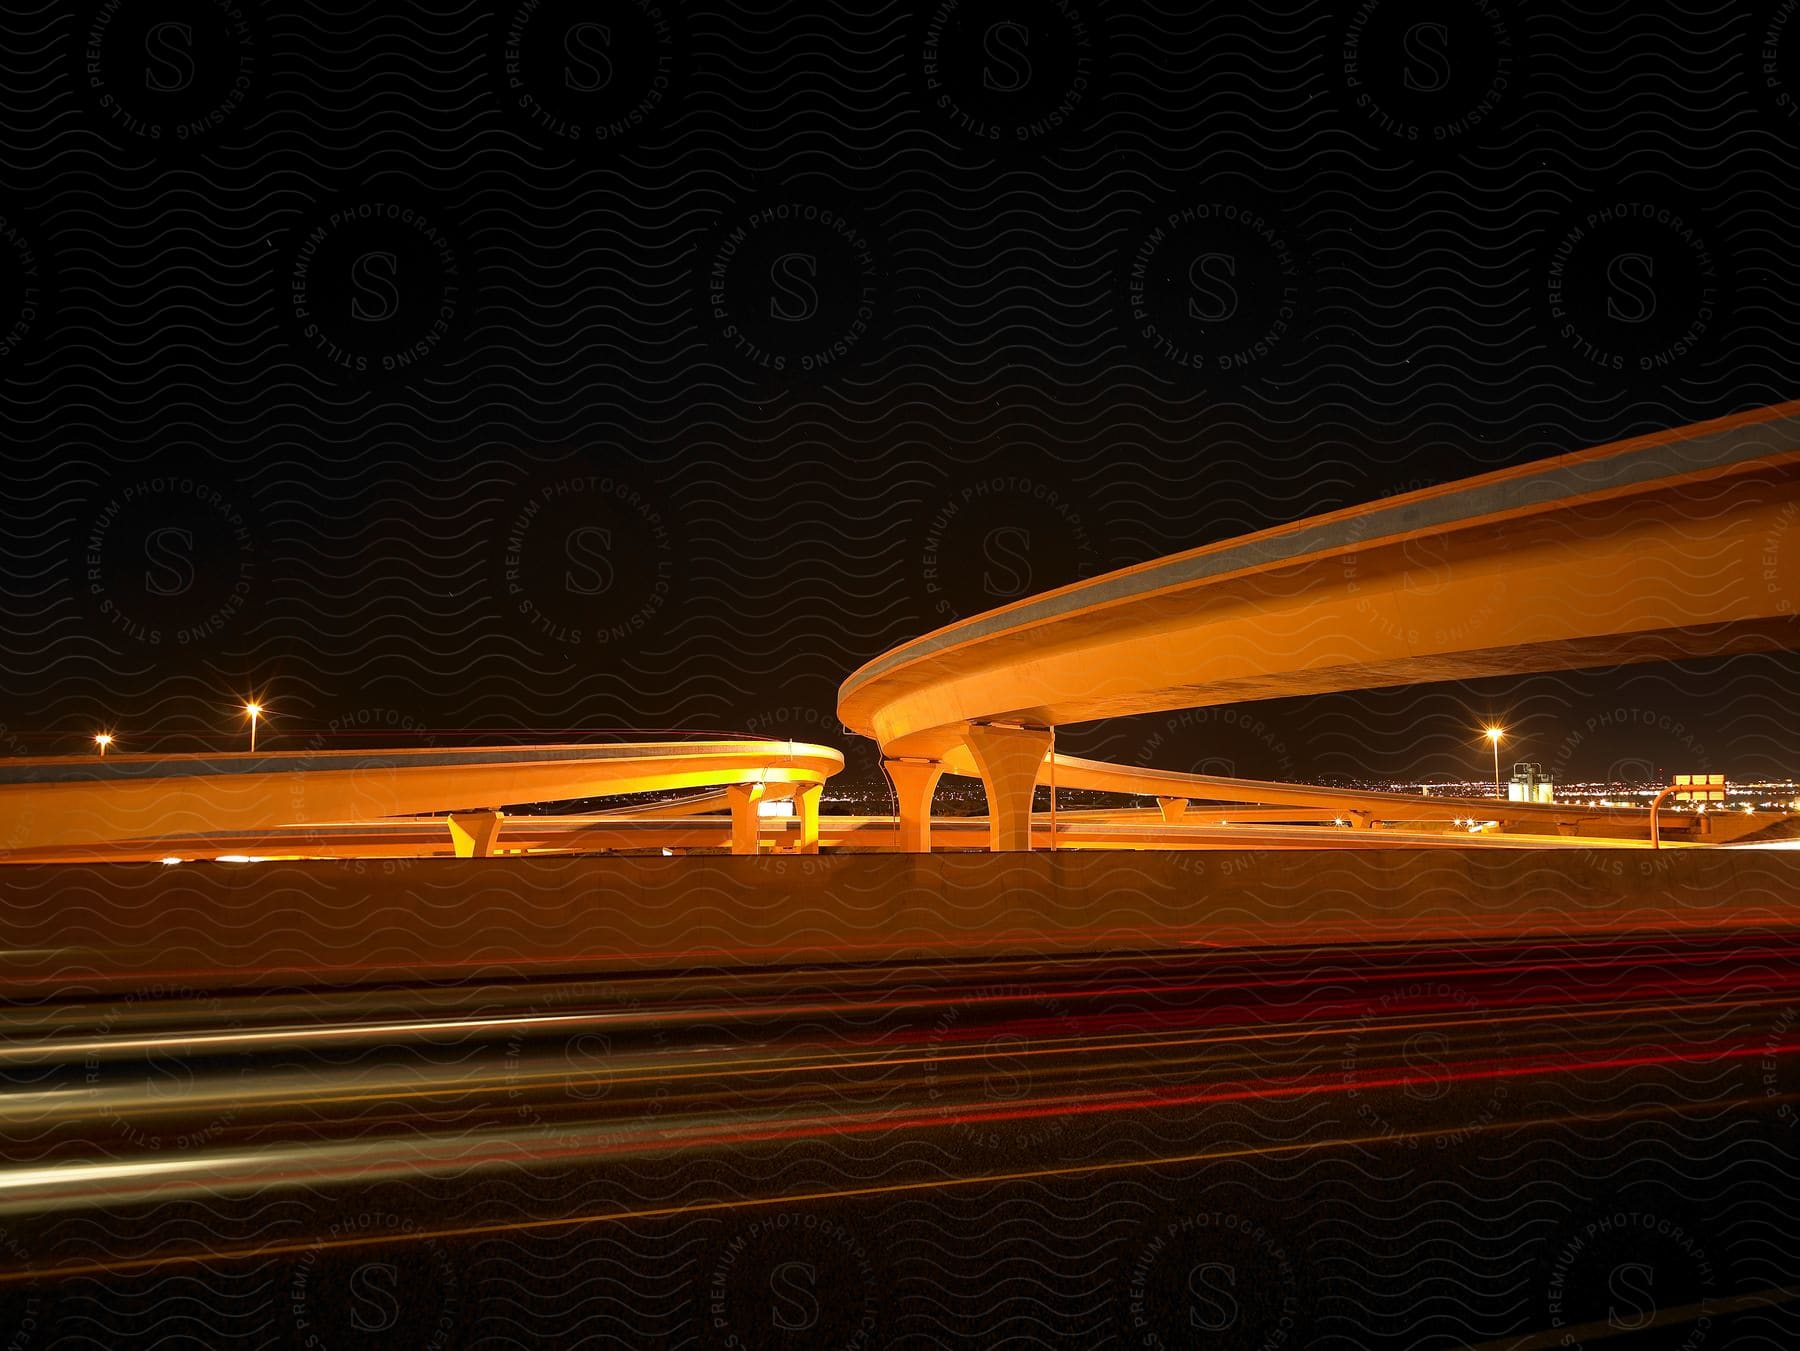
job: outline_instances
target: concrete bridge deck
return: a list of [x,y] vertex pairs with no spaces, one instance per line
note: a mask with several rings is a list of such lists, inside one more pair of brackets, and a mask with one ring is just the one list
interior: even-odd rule
[[734,842],[754,841],[755,812],[764,796],[793,799],[816,847],[817,804],[823,783],[844,766],[840,751],[803,742],[745,739],[588,745],[172,755],[114,755],[0,760],[0,846],[6,853],[185,837],[217,832],[256,833],[325,823],[364,822],[432,812],[467,813],[437,826],[468,852],[489,852],[499,826],[494,809],[505,805],[657,791],[724,787],[732,814]]
[[[1800,646],[1800,402],[1618,442],[1324,515],[1123,569],[962,621],[897,647],[858,670],[840,687],[839,718],[879,743],[896,788],[907,849],[929,849],[929,801],[941,773],[978,773],[992,805],[994,849],[1027,848],[1032,789],[1043,780],[1059,724],[1267,698]],[[1130,768],[1058,758],[1058,787],[1107,789],[1135,775],[1151,793],[1161,791]]]

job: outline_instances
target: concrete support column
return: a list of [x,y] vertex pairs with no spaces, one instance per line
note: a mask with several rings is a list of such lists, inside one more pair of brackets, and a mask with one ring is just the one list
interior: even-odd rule
[[759,808],[765,794],[765,785],[761,783],[728,785],[727,794],[731,815],[731,852],[735,855],[755,855],[759,853],[760,829]]
[[1031,849],[1032,799],[1037,780],[1053,744],[1050,730],[971,724],[965,738],[980,773],[988,801],[990,821],[990,848],[994,851],[1025,851]]
[[797,846],[797,852],[803,854],[817,854],[819,850],[819,808],[823,784],[796,784],[793,799],[793,807],[800,824],[800,836]]
[[893,786],[897,800],[900,853],[929,853],[931,849],[931,808],[934,794],[945,768],[940,761],[884,760],[883,767]]
[[502,812],[490,811],[451,814],[447,819],[455,857],[488,857],[492,855],[503,817]]
[[1162,819],[1165,824],[1179,823],[1184,817],[1189,805],[1189,800],[1184,797],[1157,797]]

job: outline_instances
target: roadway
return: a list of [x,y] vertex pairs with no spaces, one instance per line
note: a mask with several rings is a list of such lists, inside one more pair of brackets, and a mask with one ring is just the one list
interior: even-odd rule
[[[1468,818],[1422,812],[1414,823],[1398,812],[1380,832],[1351,831],[1349,820],[1291,809],[1195,811],[1170,822],[1156,809],[1033,815],[1033,848],[1188,850],[1406,848],[1649,848],[1644,838],[1580,838],[1573,832],[1537,834],[1523,830],[1489,831],[1494,815],[1476,809]],[[455,857],[461,852],[440,817],[311,824],[252,831],[220,831],[13,850],[4,861],[14,865],[219,861],[235,863],[303,859],[395,859]],[[491,858],[607,852],[715,853],[733,850],[732,822],[709,816],[615,814],[508,816],[487,854]],[[891,816],[819,816],[812,844],[818,851],[895,851],[900,845],[899,827]],[[985,851],[990,841],[987,817],[936,817],[931,825],[935,849]],[[759,851],[805,853],[804,822],[793,816],[758,816],[754,827]],[[1728,824],[1755,828],[1765,820],[1735,813]],[[1696,841],[1665,837],[1664,847],[1686,847]],[[1371,808],[1365,794],[1355,798],[1357,811]]]
[[[1053,752],[1045,756],[1035,786],[1057,785],[1159,798],[1163,816],[1170,824],[1189,821],[1192,801],[1237,803],[1317,813],[1324,819],[1365,828],[1381,825],[1417,826],[1423,823],[1494,822],[1504,830],[1549,837],[1568,836],[1595,839],[1645,839],[1648,831],[1648,813],[1641,807],[1593,807],[1577,802],[1538,803],[1389,792],[1199,774],[1099,761]],[[1725,842],[1761,829],[1782,818],[1781,813],[1695,813],[1690,809],[1666,808],[1659,814],[1663,830],[1709,833],[1709,842]],[[944,753],[944,772],[980,778],[980,770],[973,752],[965,745]],[[1256,813],[1227,811],[1210,815],[1239,824],[1255,819]]]
[[[1186,1320],[1190,1272],[1205,1254],[1240,1265],[1236,1288],[1252,1334],[1219,1345],[1302,1345],[1361,1339],[1444,1346],[1559,1331],[1605,1317],[1605,1281],[1550,1306],[1545,1266],[1591,1216],[1644,1211],[1653,1224],[1613,1245],[1659,1267],[1651,1299],[1678,1323],[1701,1305],[1716,1335],[1779,1298],[1767,1263],[1741,1260],[1788,1233],[1796,1180],[1778,1172],[1743,1192],[1733,1170],[1790,1148],[1800,1079],[1800,934],[1741,930],[1144,954],[1129,958],[956,962],[287,991],[157,992],[0,1010],[0,1141],[0,1309],[15,1286],[68,1306],[99,1299],[125,1320],[135,1291],[272,1286],[279,1298],[243,1316],[287,1317],[289,1287],[364,1279],[380,1261],[409,1309],[498,1291],[481,1327],[506,1331],[531,1285],[587,1272],[611,1336],[646,1338],[666,1296],[672,1341],[694,1320],[706,1345],[725,1344],[700,1314],[726,1306],[755,1345],[772,1263],[804,1261],[835,1346],[874,1317],[863,1346],[1019,1337],[1034,1318],[1064,1321],[1084,1344],[1145,1344],[1143,1318]],[[984,1300],[1015,1269],[1028,1285],[1024,1309],[954,1308],[963,1266]],[[1694,1239],[1709,1269],[1666,1249],[1671,1224]],[[1461,1262],[1420,1261],[1434,1234],[1457,1245]],[[1348,1206],[1359,1222],[1320,1234],[1317,1221]],[[1047,1217],[1080,1214],[1077,1234]]]

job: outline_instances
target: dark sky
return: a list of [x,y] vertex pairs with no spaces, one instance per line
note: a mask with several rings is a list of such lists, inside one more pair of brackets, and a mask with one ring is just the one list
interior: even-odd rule
[[[243,692],[267,695],[278,745],[329,744],[347,726],[453,741],[466,729],[709,728],[841,741],[833,699],[844,674],[904,638],[1036,590],[1301,515],[1800,394],[1800,32],[1784,6],[1609,6],[1588,18],[1559,3],[1011,4],[970,0],[840,7],[594,4],[393,5],[114,0],[0,15],[0,429],[8,456],[0,704],[7,753],[67,750],[103,722],[130,748],[224,745]],[[1071,730],[1065,747],[1164,765],[1276,776],[1481,774],[1474,724],[1499,715],[1563,777],[1710,766],[1744,777],[1796,768],[1795,659],[1786,655],[1301,700]]]

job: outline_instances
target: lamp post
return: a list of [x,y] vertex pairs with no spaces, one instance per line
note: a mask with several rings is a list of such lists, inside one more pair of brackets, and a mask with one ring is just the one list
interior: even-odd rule
[[256,736],[258,720],[263,710],[261,705],[256,702],[250,702],[245,705],[245,711],[250,720],[250,739],[249,750],[253,754],[255,750]]
[[1490,742],[1493,750],[1494,777],[1496,800],[1500,799],[1502,795],[1498,750],[1504,732],[1500,727],[1490,726],[1485,729],[1484,734]]
[[98,749],[98,753],[102,759],[113,740],[111,734],[102,732],[95,735],[94,742]]

